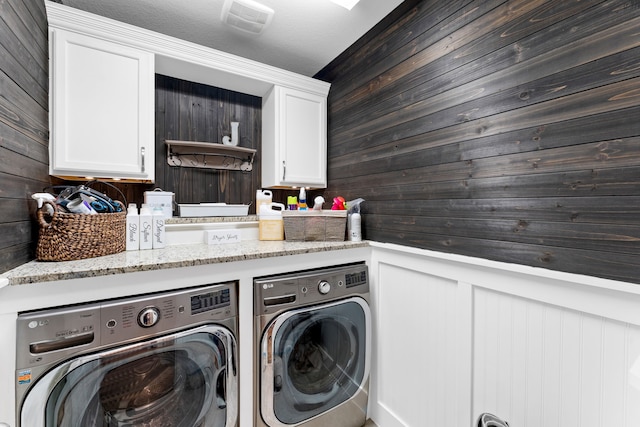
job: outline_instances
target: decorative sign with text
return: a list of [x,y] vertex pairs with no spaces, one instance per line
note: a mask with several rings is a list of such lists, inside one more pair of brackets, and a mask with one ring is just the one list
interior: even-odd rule
[[225,230],[206,230],[204,234],[205,239],[205,243],[211,245],[215,245],[231,243],[237,243],[241,242],[241,234],[239,230],[231,229]]

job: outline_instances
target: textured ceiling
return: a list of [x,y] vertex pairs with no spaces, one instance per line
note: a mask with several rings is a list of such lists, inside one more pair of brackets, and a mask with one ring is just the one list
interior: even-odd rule
[[261,35],[252,35],[227,26],[219,20],[225,0],[61,0],[65,5],[196,43],[308,76],[313,76],[400,4],[403,0],[362,0],[350,11],[327,0],[258,0],[262,4],[276,11],[271,24]]

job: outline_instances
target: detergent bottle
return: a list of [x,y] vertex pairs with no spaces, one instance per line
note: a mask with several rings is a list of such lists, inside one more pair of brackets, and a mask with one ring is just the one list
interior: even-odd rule
[[284,240],[284,226],[282,212],[285,208],[284,204],[272,202],[272,203],[260,205],[258,214],[259,218],[259,240],[263,241]]

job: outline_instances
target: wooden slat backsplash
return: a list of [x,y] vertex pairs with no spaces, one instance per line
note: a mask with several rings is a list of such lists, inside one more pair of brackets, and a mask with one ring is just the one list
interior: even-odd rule
[[[259,188],[261,176],[260,160],[261,136],[261,98],[205,85],[194,83],[157,74],[156,79],[156,186],[176,194],[176,203],[224,202],[231,204],[246,204],[255,200],[255,189]],[[231,135],[231,121],[239,121],[239,146],[258,150],[251,172],[193,168],[174,167],[167,165],[165,140],[177,140],[222,143],[223,135]],[[250,212],[255,212],[255,203],[250,206]]]
[[399,8],[316,76],[333,83],[329,98],[329,196],[362,197],[364,236],[369,239],[640,283],[640,37],[640,3],[620,0],[555,2],[540,0],[504,1],[405,1]]

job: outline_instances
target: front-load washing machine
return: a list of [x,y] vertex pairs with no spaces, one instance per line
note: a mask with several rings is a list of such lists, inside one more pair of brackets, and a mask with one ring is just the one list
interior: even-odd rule
[[19,314],[17,322],[17,360],[16,387],[18,427],[100,427],[133,426],[210,427],[236,427],[238,414],[237,329],[237,283],[230,282],[200,287]]
[[254,279],[254,342],[257,349],[254,356],[255,426],[266,427],[302,426],[307,427],[359,427],[365,425],[367,414],[371,337],[371,318],[369,304],[368,268],[364,263]]

